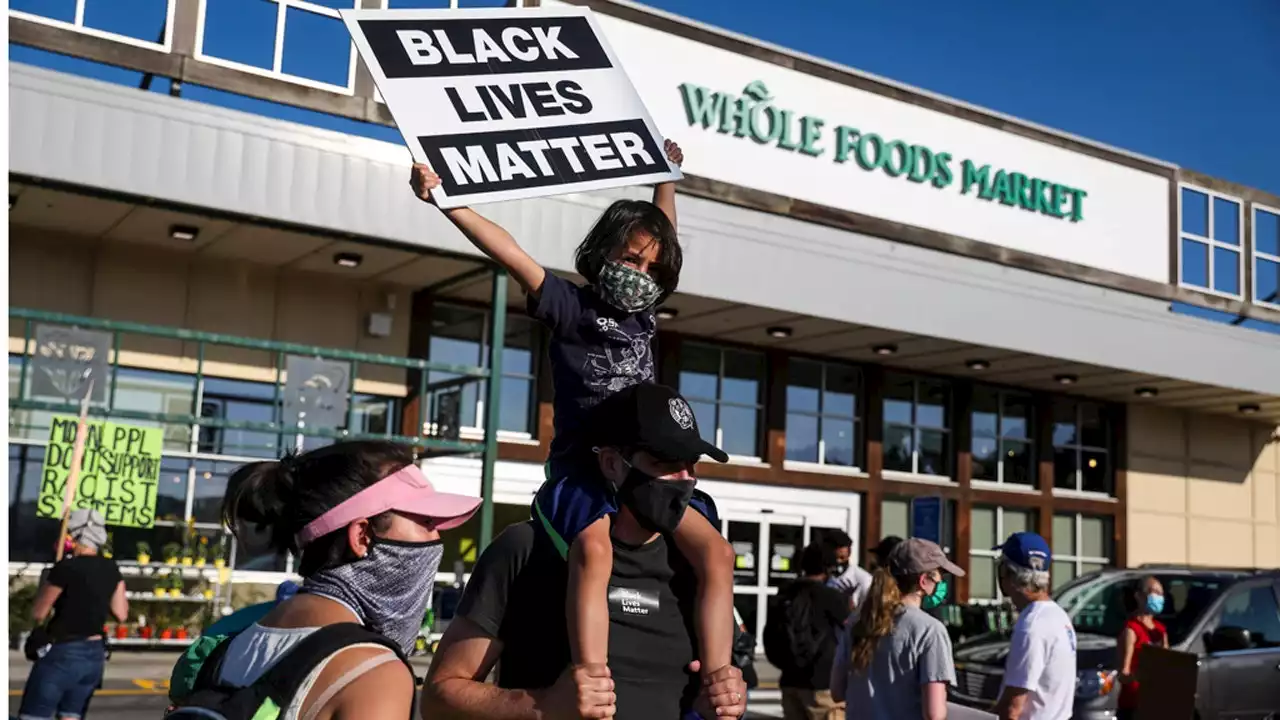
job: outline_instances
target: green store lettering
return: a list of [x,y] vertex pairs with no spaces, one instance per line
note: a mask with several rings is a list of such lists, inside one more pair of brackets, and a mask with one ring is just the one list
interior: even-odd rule
[[[750,83],[737,95],[687,83],[679,85],[688,124],[784,150],[819,157],[826,151],[819,145],[826,122],[822,119],[778,107],[764,83],[758,80]],[[957,172],[952,153],[939,151],[901,139],[894,139],[846,125],[834,127],[833,163],[852,163],[867,172],[882,172],[889,177],[942,189],[955,185]],[[1058,218],[1078,222],[1083,219],[1083,202],[1088,193],[1082,189],[1012,171],[965,159],[958,165],[960,194]]]

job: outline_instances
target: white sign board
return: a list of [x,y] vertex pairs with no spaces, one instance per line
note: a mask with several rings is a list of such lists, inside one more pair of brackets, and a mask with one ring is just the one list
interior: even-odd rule
[[546,9],[438,10],[345,10],[340,13],[415,160],[431,167],[443,180],[435,195],[441,208],[680,179],[679,169],[667,161],[659,133],[589,8],[561,7]]
[[[1037,255],[1163,283],[1169,282],[1170,181],[1165,177],[737,53],[733,51],[602,13],[597,16],[646,106],[667,135],[683,147],[686,173]],[[542,4],[560,10],[562,3],[546,0]]]

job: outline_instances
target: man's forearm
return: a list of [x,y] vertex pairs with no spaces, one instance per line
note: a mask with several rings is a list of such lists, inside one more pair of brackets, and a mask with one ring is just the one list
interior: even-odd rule
[[537,698],[532,692],[525,690],[506,690],[493,685],[466,679],[439,680],[426,686],[422,695],[422,716],[434,720],[545,720],[537,704]]

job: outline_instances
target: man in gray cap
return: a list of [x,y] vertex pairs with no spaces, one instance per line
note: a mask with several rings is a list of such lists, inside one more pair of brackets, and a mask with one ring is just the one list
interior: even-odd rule
[[105,653],[103,628],[109,613],[122,623],[128,619],[128,603],[123,579],[115,562],[98,554],[107,537],[105,521],[97,510],[83,509],[70,513],[68,532],[73,545],[70,555],[55,565],[39,588],[32,612],[36,622],[41,625],[53,614],[42,630],[47,633],[49,643],[33,667],[25,687],[19,713],[22,718],[83,717],[102,675]]

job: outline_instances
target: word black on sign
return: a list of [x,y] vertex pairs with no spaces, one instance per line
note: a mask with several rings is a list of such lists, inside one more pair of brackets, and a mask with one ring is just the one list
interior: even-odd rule
[[341,10],[351,36],[398,125],[415,160],[431,167],[443,180],[433,196],[443,208],[604,188],[678,180],[681,173],[664,157],[662,138],[589,9],[576,7],[481,10]]

